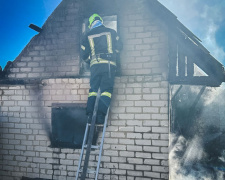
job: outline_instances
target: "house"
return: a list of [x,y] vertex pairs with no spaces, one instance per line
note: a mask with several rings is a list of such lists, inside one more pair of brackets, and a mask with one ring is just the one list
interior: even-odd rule
[[[38,34],[34,36],[18,57],[1,72],[0,89],[0,156],[1,160],[0,167],[0,179],[8,180],[19,179],[23,177],[49,179],[74,179],[77,168],[80,150],[75,147],[70,147],[68,139],[78,137],[70,134],[66,136],[64,127],[69,128],[71,122],[66,120],[78,114],[73,112],[83,112],[88,97],[89,81],[88,70],[80,59],[80,41],[82,33],[86,31],[86,20],[93,13],[98,13],[118,31],[123,42],[123,51],[121,52],[119,72],[116,78],[112,104],[109,115],[109,120],[105,140],[99,179],[127,179],[131,180],[169,179],[168,155],[169,151],[170,107],[170,87],[174,84],[188,84],[218,87],[225,79],[224,68],[201,44],[198,38],[177,20],[175,16],[156,0],[125,0],[121,1],[99,0],[94,3],[90,0],[63,0],[47,20]],[[203,70],[208,76],[195,76],[195,65]],[[81,120],[84,115],[80,115]]]

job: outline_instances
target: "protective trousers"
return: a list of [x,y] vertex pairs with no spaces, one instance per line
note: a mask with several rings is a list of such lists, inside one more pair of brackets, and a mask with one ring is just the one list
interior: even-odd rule
[[90,87],[87,105],[87,114],[92,113],[93,113],[94,109],[95,102],[97,95],[99,87],[101,91],[101,95],[99,100],[98,109],[98,113],[102,113],[102,114],[106,115],[108,107],[109,107],[113,90],[115,75],[115,68],[117,68],[113,65],[110,65],[110,73],[109,71],[108,64],[96,64],[98,65],[93,65],[90,70],[91,72],[90,83]]

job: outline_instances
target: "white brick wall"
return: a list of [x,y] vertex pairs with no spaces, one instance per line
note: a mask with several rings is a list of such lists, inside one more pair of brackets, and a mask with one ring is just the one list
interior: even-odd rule
[[[88,79],[51,79],[43,80],[39,85],[19,86],[4,86],[1,98],[6,100],[1,101],[1,148],[0,152],[2,159],[2,165],[1,172],[7,171],[13,179],[17,178],[13,176],[23,176],[60,179],[63,178],[72,179],[75,174],[79,156],[79,150],[63,149],[53,148],[47,147],[51,144],[44,130],[43,122],[51,123],[51,107],[52,103],[86,103],[88,91]],[[102,161],[102,168],[100,172],[100,177],[121,179],[125,176],[129,177],[146,178],[156,178],[161,179],[168,174],[168,166],[166,162],[168,161],[168,124],[162,123],[168,120],[168,111],[160,112],[160,106],[154,106],[155,98],[146,99],[144,95],[148,95],[142,88],[150,77],[140,76],[134,77],[124,76],[116,79],[110,114],[109,124],[106,135]],[[153,92],[155,88],[168,88],[168,84],[163,81],[159,82],[157,77],[152,77],[152,83],[148,82],[150,86],[149,91]],[[161,102],[161,94],[166,95],[167,91],[163,92],[159,91],[156,95]],[[126,87],[131,88],[133,97],[126,93]],[[164,103],[162,107],[167,108],[168,104],[164,96],[163,98]],[[135,87],[141,87],[141,91],[134,92]],[[21,95],[19,99],[17,92]],[[7,177],[1,173],[3,178]],[[148,169],[142,168],[143,166]]]
[[[19,180],[22,176],[40,178],[67,180],[74,179],[78,162],[80,150],[49,148],[50,142],[46,133],[46,128],[51,128],[51,107],[53,103],[86,103],[88,94],[89,78],[67,78],[79,74],[79,47],[76,38],[79,33],[77,19],[78,3],[71,0],[61,6],[46,22],[44,32],[34,39],[22,54],[18,58],[11,69],[8,78],[46,78],[35,84],[15,85],[0,85],[0,179],[7,180]],[[118,15],[121,38],[124,44],[124,48],[121,54],[122,77],[116,77],[113,98],[105,140],[99,179],[120,180],[139,180],[168,179],[168,105],[167,58],[168,51],[166,30],[161,28],[148,10],[142,0],[135,0],[130,3],[121,3],[121,10]],[[60,8],[65,8],[64,13],[60,12]],[[91,159],[96,158],[92,155]]]
[[127,1],[121,5],[121,11],[120,30],[121,36],[124,43],[124,51],[121,56],[122,68],[122,73],[125,75],[139,75],[160,74],[167,73],[168,70],[166,60],[167,62],[167,54],[168,48],[167,44],[168,40],[165,29],[160,28],[156,20],[149,11],[149,8],[145,1],[136,1],[136,0],[131,3]]

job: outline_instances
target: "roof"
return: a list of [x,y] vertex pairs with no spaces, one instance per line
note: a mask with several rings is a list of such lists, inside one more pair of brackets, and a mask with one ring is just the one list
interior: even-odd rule
[[208,76],[206,77],[198,77],[190,76],[186,78],[184,77],[175,77],[175,71],[172,67],[172,78],[170,78],[170,83],[175,84],[190,84],[197,85],[216,86],[220,86],[221,82],[225,82],[225,73],[223,64],[222,64],[212,56],[208,50],[201,44],[201,40],[179,21],[175,15],[159,2],[156,0],[148,1],[151,11],[159,18],[168,25],[168,26],[176,36],[177,44],[181,44],[186,46],[182,53],[187,55],[192,58],[192,63],[200,67]]
[[[187,77],[183,75],[181,76],[176,76],[176,69],[178,65],[174,62],[177,58],[170,58],[170,83],[175,84],[193,84],[197,85],[218,86],[223,82],[225,82],[225,77],[224,66],[212,56],[206,48],[201,44],[201,40],[179,21],[176,16],[158,1],[156,0],[147,0],[146,2],[148,3],[150,11],[154,14],[156,18],[158,18],[168,26],[170,35],[177,41],[170,47],[172,53],[177,44],[182,48],[184,54],[191,59],[191,63],[189,67],[188,72],[192,72]],[[100,8],[99,3],[104,4],[104,11],[115,14],[117,10],[117,6],[118,4],[116,0],[112,1],[99,0],[94,4],[89,0],[81,1],[80,0],[80,4],[86,2],[85,6],[83,6],[83,11],[92,13],[92,11]],[[201,68],[209,77],[193,77],[193,64],[195,64]],[[5,77],[3,76],[7,73],[7,69],[13,64],[9,62],[3,71],[0,68],[0,77]],[[182,67],[180,70],[178,66],[179,71],[182,72]],[[173,54],[168,56],[175,56]]]

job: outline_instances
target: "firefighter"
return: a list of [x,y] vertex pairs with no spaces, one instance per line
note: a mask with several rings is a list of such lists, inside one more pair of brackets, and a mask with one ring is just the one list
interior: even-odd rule
[[108,28],[103,25],[103,19],[97,14],[93,14],[89,19],[89,25],[90,31],[83,37],[81,47],[81,57],[86,63],[90,63],[90,70],[91,74],[90,79],[90,86],[87,107],[88,123],[91,123],[95,102],[97,94],[99,87],[101,91],[101,95],[99,100],[97,116],[96,124],[103,124],[104,122],[107,111],[110,104],[112,95],[116,70],[116,60],[117,54],[122,48],[122,44],[115,30]]

